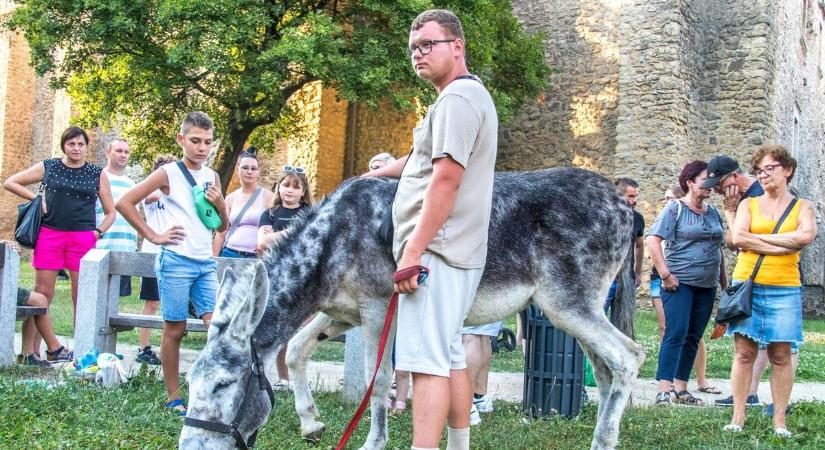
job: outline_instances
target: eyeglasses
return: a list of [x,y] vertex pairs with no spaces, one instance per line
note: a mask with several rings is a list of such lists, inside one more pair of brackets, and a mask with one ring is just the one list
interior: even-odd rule
[[288,165],[284,165],[283,168],[283,172],[288,173],[288,172],[292,172],[298,174],[304,174],[305,172],[304,168],[300,167],[295,167]]
[[258,171],[259,169],[260,168],[256,166],[252,166],[242,165],[244,166],[239,166],[239,169],[243,171]]
[[432,52],[433,46],[439,43],[443,43],[454,42],[457,38],[452,39],[434,40],[427,40],[417,45],[411,46],[406,49],[408,57],[411,57],[417,49],[422,55],[426,55]]
[[755,169],[753,174],[757,177],[761,177],[764,173],[764,175],[771,175],[777,167],[779,167],[783,165],[779,163],[775,163],[775,164],[764,165],[762,169]]

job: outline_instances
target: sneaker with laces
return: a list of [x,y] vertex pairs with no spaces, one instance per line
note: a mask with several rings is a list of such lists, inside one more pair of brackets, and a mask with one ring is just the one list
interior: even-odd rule
[[34,353],[27,356],[23,357],[20,364],[25,365],[39,367],[51,367],[51,364],[47,361],[41,359]]
[[493,394],[487,394],[479,398],[474,398],[473,403],[477,408],[480,413],[491,413],[494,411],[493,400]]
[[75,358],[73,352],[63,346],[54,351],[46,350],[47,362],[66,362],[71,361]]
[[477,425],[481,423],[481,418],[478,409],[474,403],[471,407],[470,416],[470,425],[473,426]]
[[151,348],[151,346],[146,346],[137,353],[136,362],[143,364],[154,365],[160,365],[161,362],[156,354]]
[[[715,400],[715,406],[733,406],[733,396],[728,397],[723,399],[719,399]],[[759,406],[759,399],[757,394],[752,394],[747,397],[746,402],[746,406]]]

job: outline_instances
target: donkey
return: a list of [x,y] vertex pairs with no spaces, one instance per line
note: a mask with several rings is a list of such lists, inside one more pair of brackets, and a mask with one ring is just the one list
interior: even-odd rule
[[[184,424],[179,441],[180,448],[242,448],[269,417],[270,403],[253,361],[259,354],[271,379],[275,375],[274,362],[278,350],[313,312],[323,312],[293,338],[288,355],[295,384],[296,408],[301,417],[302,435],[318,440],[325,426],[316,420],[319,414],[307,386],[305,363],[319,341],[334,336],[355,325],[363,325],[366,373],[370,375],[377,355],[380,331],[392,289],[390,277],[395,268],[390,248],[378,239],[378,228],[391,201],[396,179],[360,178],[347,181],[319,205],[305,213],[256,265],[238,274],[226,271],[218,293],[218,303],[204,349],[188,374],[190,401],[188,418],[223,425],[209,429]],[[534,302],[555,325],[575,337],[592,363],[600,398],[592,449],[611,449],[617,446],[621,418],[630,394],[630,388],[644,359],[643,349],[610,324],[601,309],[611,283],[619,273],[628,250],[633,220],[631,209],[609,180],[592,172],[569,167],[536,171],[497,173],[495,179],[486,268],[465,324],[490,323],[517,312]],[[370,431],[362,449],[383,449],[387,443],[386,399],[391,381],[389,357],[381,364],[371,399]]]

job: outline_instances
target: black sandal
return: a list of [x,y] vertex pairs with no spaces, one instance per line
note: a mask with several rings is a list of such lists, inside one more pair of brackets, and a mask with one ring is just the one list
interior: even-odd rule
[[704,401],[700,399],[695,397],[686,390],[676,393],[674,399],[673,398],[674,403],[695,406],[703,406],[705,405]]
[[656,394],[655,405],[660,406],[666,406],[670,404],[671,402],[670,392],[660,392]]

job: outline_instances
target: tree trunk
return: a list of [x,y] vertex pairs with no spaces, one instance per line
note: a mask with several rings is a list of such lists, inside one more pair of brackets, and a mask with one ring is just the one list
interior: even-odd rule
[[[257,126],[246,122],[241,122],[231,119],[229,121],[228,139],[222,140],[221,145],[213,162],[213,169],[219,174],[221,182],[223,194],[226,195],[228,187],[232,178],[238,157],[243,150],[246,142],[251,134]],[[230,117],[240,113],[232,112]]]

